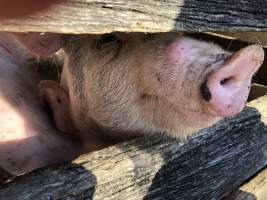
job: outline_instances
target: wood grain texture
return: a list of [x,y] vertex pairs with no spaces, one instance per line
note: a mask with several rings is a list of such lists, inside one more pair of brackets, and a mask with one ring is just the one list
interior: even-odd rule
[[247,108],[237,116],[226,119],[209,128],[202,131],[197,135],[184,142],[159,137],[149,138],[140,138],[85,155],[72,162],[62,165],[44,168],[18,178],[0,187],[0,199],[10,200],[47,199],[69,199],[120,200],[172,200],[195,199],[199,200],[214,199],[219,199],[236,188],[243,182],[264,167],[267,163],[267,123],[267,97],[263,97],[250,104],[258,109],[252,108]]
[[130,32],[134,31],[147,32],[163,32],[176,30],[181,31],[267,31],[267,0],[241,0],[243,1],[211,0],[206,1],[198,0],[166,0],[62,0],[46,9],[23,18],[15,19],[0,19],[0,31],[6,31],[23,32],[27,31],[44,32],[77,33],[105,33],[115,31],[119,31]]
[[257,176],[252,179],[248,182],[244,184],[237,190],[236,190],[229,195],[228,197],[224,198],[224,200],[266,200],[267,194],[267,169],[265,169],[258,173]]
[[[249,181],[245,183],[240,187],[232,192],[226,197],[225,196],[224,200],[266,200],[267,196],[267,168],[266,168],[260,172],[254,177],[252,177]],[[266,96],[252,102],[251,105],[260,110],[264,112],[267,112],[267,107],[265,102],[267,101],[267,96]],[[263,115],[263,121],[266,121],[267,119],[265,115]]]

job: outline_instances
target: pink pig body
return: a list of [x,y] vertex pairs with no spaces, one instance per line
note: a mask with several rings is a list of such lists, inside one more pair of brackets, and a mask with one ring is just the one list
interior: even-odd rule
[[0,182],[5,180],[5,172],[9,173],[9,177],[21,174],[49,164],[63,162],[74,158],[80,151],[80,147],[78,143],[74,142],[67,136],[56,130],[42,106],[39,99],[38,82],[38,76],[27,67],[27,60],[30,54],[12,37],[8,34],[1,33],[0,38],[0,166],[2,174],[0,174]]

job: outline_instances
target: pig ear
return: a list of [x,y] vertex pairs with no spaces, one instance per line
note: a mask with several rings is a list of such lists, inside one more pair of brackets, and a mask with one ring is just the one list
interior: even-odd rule
[[69,96],[68,94],[63,87],[60,86],[57,82],[48,80],[44,80],[46,81],[41,81],[39,84],[40,95],[41,101],[44,105],[46,105],[50,107],[52,112],[53,118],[55,124],[58,129],[59,130],[65,133],[74,134],[75,132],[75,127],[71,118],[70,107]]
[[13,36],[15,36],[15,38],[34,54],[36,54],[38,56],[48,56],[54,53],[59,50],[62,46],[62,34],[52,33],[13,33]]
[[206,88],[209,94],[209,98],[204,99],[209,102],[210,107],[219,115],[224,116],[228,116],[236,114],[244,108],[249,92],[252,77],[261,65],[264,59],[264,50],[260,46],[256,45],[251,45],[235,53],[226,61],[224,65],[213,72],[207,77]]

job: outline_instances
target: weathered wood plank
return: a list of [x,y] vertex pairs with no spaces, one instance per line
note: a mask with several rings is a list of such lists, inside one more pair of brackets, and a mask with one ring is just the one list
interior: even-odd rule
[[219,199],[231,191],[257,172],[267,164],[267,124],[267,97],[263,97],[250,104],[258,108],[263,116],[254,108],[247,108],[239,115],[225,120],[201,132],[196,136],[185,142],[178,142],[174,140],[157,137],[153,138],[140,138],[83,156],[72,162],[64,165],[44,168],[18,178],[0,187],[0,199],[11,200],[42,199],[68,199],[121,200],[137,200],[141,199],[150,200],[155,199],[160,200],[185,199],[189,200],[194,199]]
[[224,198],[224,200],[266,200],[267,196],[267,169],[265,169],[258,173],[256,177],[255,177],[251,180],[243,185],[237,190],[231,193],[228,197]]
[[250,0],[235,1],[219,0],[215,1],[211,0],[206,1],[198,0],[108,0],[61,0],[41,12],[30,15],[24,18],[14,19],[0,19],[0,31],[6,31],[23,32],[27,31],[46,32],[77,33],[103,33],[115,31],[121,31],[128,32],[132,31],[151,32],[162,32],[175,30],[184,31],[267,31],[267,0],[258,0],[254,1]]
[[267,32],[209,32],[208,34],[225,38],[230,39],[236,39],[242,41],[247,42],[247,44],[256,43],[266,48],[267,46]]
[[[250,180],[242,185],[241,187],[236,190],[232,192],[226,197],[222,200],[266,200],[267,196],[267,168],[266,168],[260,172],[254,177]],[[267,108],[266,103],[267,98],[265,96],[262,102],[257,100],[252,102],[252,106],[256,107],[256,108],[264,111],[265,112]],[[263,120],[267,120],[265,116]]]
[[[241,187],[236,190],[232,192],[226,197],[222,200],[266,200],[267,196],[267,168],[265,168],[254,177],[250,180],[242,185]],[[264,113],[267,111],[266,100],[267,102],[267,96],[265,96],[251,102],[250,105],[254,107]],[[266,122],[267,119],[265,115],[262,115],[262,120]]]

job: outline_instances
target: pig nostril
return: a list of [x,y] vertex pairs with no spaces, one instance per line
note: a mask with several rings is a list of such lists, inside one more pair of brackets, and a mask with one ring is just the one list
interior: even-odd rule
[[220,81],[220,85],[222,85],[222,86],[226,84],[228,82],[229,78],[225,79],[224,79]]
[[227,84],[229,84],[233,82],[234,79],[235,81],[236,77],[235,76],[231,76],[229,77],[224,79],[220,81],[220,85],[223,86]]
[[200,92],[204,100],[208,102],[209,101],[212,99],[212,96],[207,84],[207,81],[206,81],[201,85],[200,90]]

